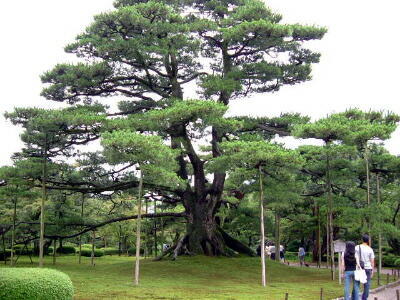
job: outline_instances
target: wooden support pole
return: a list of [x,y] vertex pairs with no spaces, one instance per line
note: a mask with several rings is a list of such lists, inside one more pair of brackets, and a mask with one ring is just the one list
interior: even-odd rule
[[289,293],[285,293],[285,300],[289,300]]
[[323,288],[321,288],[320,291],[320,300],[323,300]]

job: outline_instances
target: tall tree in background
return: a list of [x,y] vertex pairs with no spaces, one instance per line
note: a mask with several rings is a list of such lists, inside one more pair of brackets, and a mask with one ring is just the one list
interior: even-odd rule
[[3,183],[0,189],[0,197],[2,201],[12,204],[12,225],[11,248],[11,252],[10,263],[12,267],[14,263],[14,256],[15,252],[14,247],[16,237],[16,233],[17,211],[18,207],[21,207],[21,201],[23,204],[23,200],[31,199],[37,196],[36,191],[32,188],[32,183],[24,179],[24,170],[20,168],[14,167],[16,166],[10,167],[5,166],[5,167],[0,168],[0,179]]
[[[296,151],[285,149],[279,145],[263,141],[234,141],[221,143],[221,147],[224,151],[225,155],[213,159],[211,163],[211,168],[218,170],[230,170],[241,175],[231,174],[237,178],[242,178],[242,181],[256,182],[258,181],[259,185],[260,203],[260,240],[261,242],[260,249],[262,269],[262,285],[266,286],[265,253],[264,206],[264,193],[263,174],[269,175],[278,173],[277,176],[285,169],[299,168],[302,162],[301,158]],[[279,243],[275,245],[275,255],[279,257]]]
[[94,139],[98,136],[98,124],[102,117],[97,115],[102,111],[102,107],[96,106],[87,107],[85,106],[78,106],[60,110],[51,110],[32,108],[17,108],[14,112],[5,114],[6,118],[10,119],[13,124],[20,125],[24,128],[21,138],[25,145],[21,153],[15,155],[15,159],[26,160],[34,167],[33,169],[37,171],[34,177],[40,181],[42,189],[41,203],[40,224],[39,261],[39,267],[43,267],[43,253],[44,242],[45,204],[48,196],[47,187],[49,176],[49,164],[51,160],[61,155],[66,156],[70,156],[71,146],[78,144],[83,144]]
[[[72,103],[83,101],[93,101],[98,97],[108,97],[119,96],[118,112],[114,116],[129,116],[120,120],[123,128],[128,131],[159,135],[178,151],[178,176],[189,184],[182,190],[167,191],[184,205],[188,221],[186,245],[191,252],[217,255],[225,253],[225,241],[219,233],[215,215],[220,207],[226,174],[218,171],[207,175],[205,168],[207,161],[196,149],[195,144],[203,137],[209,142],[213,158],[223,155],[219,145],[229,134],[240,135],[240,131],[260,131],[267,135],[288,134],[288,127],[292,122],[267,119],[247,119],[239,127],[228,119],[218,122],[207,122],[211,128],[202,127],[206,112],[213,108],[211,100],[228,107],[231,99],[245,97],[251,94],[277,91],[281,86],[301,83],[311,78],[311,64],[319,61],[319,54],[303,47],[304,42],[322,38],[327,29],[310,26],[280,24],[282,17],[272,12],[261,0],[230,0],[224,1],[181,1],[177,6],[175,1],[115,1],[116,10],[96,16],[93,24],[71,44],[66,47],[66,51],[85,59],[91,63],[61,64],[42,76],[42,81],[48,85],[42,93],[47,99]],[[203,107],[188,107],[184,92],[195,84],[204,102]],[[230,243],[235,250],[243,249],[239,243]],[[189,182],[189,173],[193,171],[193,181]],[[161,125],[155,117],[161,117]],[[117,125],[113,130],[121,130]]]
[[[367,207],[370,208],[371,200],[370,185],[371,187],[370,178],[370,167],[369,150],[368,141],[383,141],[390,138],[391,134],[395,131],[397,124],[400,120],[399,116],[393,113],[385,113],[381,111],[372,111],[366,112],[356,109],[351,109],[341,114],[349,120],[352,130],[349,131],[347,137],[345,138],[346,142],[356,145],[359,151],[363,153],[365,164],[366,186],[366,193]],[[368,231],[370,239],[369,243],[372,245],[371,228],[371,212],[368,212],[367,223]]]

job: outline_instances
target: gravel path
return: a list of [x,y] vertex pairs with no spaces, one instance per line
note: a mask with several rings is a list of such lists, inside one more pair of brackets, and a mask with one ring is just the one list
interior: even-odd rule
[[[368,300],[398,300],[396,293],[396,289],[400,291],[400,280],[397,281],[391,283],[385,287],[383,286],[372,291],[370,293]],[[382,269],[381,275],[385,275],[381,277],[381,282],[384,283],[386,282],[386,274],[389,274],[391,278],[390,278],[392,281],[392,270],[390,269]],[[297,263],[290,263],[290,266],[299,266],[299,264]],[[308,265],[311,267],[316,267],[315,265],[311,264]],[[340,298],[336,300],[341,300],[344,298]],[[374,275],[375,277],[376,275],[376,271]]]
[[377,289],[378,291],[371,293],[368,299],[369,300],[397,300],[396,290],[399,290],[400,293],[400,282],[398,281],[396,282],[391,284],[386,288],[381,290]]

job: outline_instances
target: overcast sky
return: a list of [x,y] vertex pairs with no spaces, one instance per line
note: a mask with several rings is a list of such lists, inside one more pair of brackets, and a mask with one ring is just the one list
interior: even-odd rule
[[[389,110],[400,114],[400,106],[398,93],[400,64],[398,39],[400,26],[399,5],[397,1],[389,0],[376,1],[368,0],[268,0],[267,5],[284,16],[283,22],[325,26],[329,31],[322,41],[312,42],[310,47],[322,53],[321,62],[314,66],[312,81],[295,86],[286,87],[277,93],[264,95],[245,100],[235,101],[229,111],[233,114],[242,114],[275,116],[283,112],[299,112],[310,116],[314,119],[325,116],[329,113],[343,111],[347,108],[356,107],[366,110]],[[63,47],[74,39],[92,20],[93,15],[111,9],[113,0],[42,0],[4,1],[0,5],[0,27],[1,35],[0,58],[1,62],[0,75],[0,139],[2,143],[0,150],[0,165],[10,164],[9,156],[20,149],[19,130],[3,119],[4,111],[12,111],[15,106],[57,107],[58,104],[44,99],[39,96],[42,87],[39,77],[43,72],[52,68],[56,63],[73,61],[74,57],[63,52]],[[386,144],[391,153],[400,155],[400,130],[397,130]]]

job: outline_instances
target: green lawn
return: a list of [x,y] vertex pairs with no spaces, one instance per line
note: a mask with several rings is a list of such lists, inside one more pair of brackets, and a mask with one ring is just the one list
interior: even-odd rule
[[[54,267],[51,262],[51,257],[46,257],[46,267],[58,269],[68,274],[72,279],[75,289],[75,299],[182,299],[246,299],[281,300],[285,299],[285,293],[289,292],[289,300],[306,300],[319,299],[321,286],[324,290],[324,299],[331,299],[342,295],[342,287],[329,280],[330,274],[328,270],[322,269],[291,267],[274,262],[268,260],[267,269],[267,279],[268,283],[266,288],[260,287],[260,258],[212,258],[200,256],[192,257],[181,257],[176,261],[167,260],[156,262],[145,260],[141,260],[141,278],[139,287],[133,286],[133,273],[134,257],[105,256],[96,259],[96,267],[90,267],[90,258],[83,257],[81,265],[77,264],[77,256],[63,256],[57,258],[57,263]],[[37,258],[34,258],[35,265],[31,265],[27,257],[20,257],[17,267],[36,266]]]

